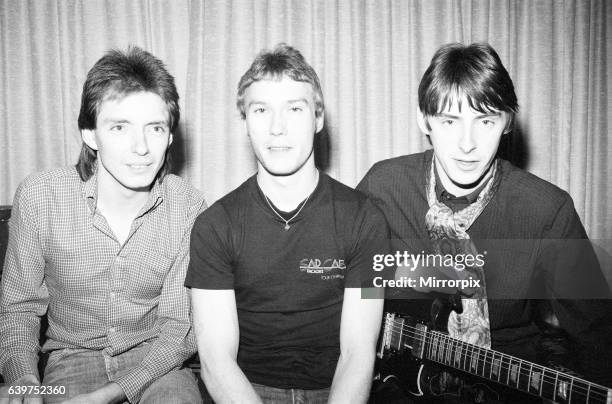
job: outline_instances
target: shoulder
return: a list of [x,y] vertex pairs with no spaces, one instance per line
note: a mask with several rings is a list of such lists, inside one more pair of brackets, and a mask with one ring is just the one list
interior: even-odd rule
[[199,215],[194,226],[201,228],[212,226],[217,227],[221,225],[229,225],[231,218],[237,218],[241,216],[241,212],[247,207],[250,199],[249,192],[250,182],[254,180],[252,176],[238,187],[221,198],[214,203],[207,209]]
[[15,206],[20,200],[24,198],[31,202],[43,202],[48,199],[51,199],[51,195],[58,194],[80,192],[79,188],[82,183],[77,171],[72,165],[67,167],[55,168],[34,173],[25,178],[20,184],[15,195]]
[[500,159],[503,178],[502,186],[509,199],[514,201],[522,205],[527,205],[533,209],[540,210],[545,212],[556,211],[563,205],[573,204],[572,198],[568,193],[557,186],[535,175],[513,165],[510,162]]
[[375,222],[386,223],[384,216],[378,207],[374,204],[372,200],[367,194],[351,188],[329,176],[323,176],[329,180],[332,202],[336,207],[335,211],[340,213],[350,223],[358,224],[364,221],[371,221]]
[[410,192],[424,184],[426,170],[430,166],[433,153],[430,150],[420,153],[402,156],[381,161],[374,164],[361,181],[356,189],[379,198],[386,194],[390,194]]
[[182,210],[188,213],[189,216],[193,217],[206,208],[206,205],[203,194],[198,190],[189,182],[184,179],[173,174],[168,174],[163,179],[161,183],[163,195],[164,199],[168,201],[172,210]]
[[414,173],[418,173],[423,172],[427,164],[427,161],[431,159],[431,151],[424,152],[392,158],[380,161],[374,164],[368,172],[365,177],[369,177],[383,180],[399,176],[414,175]]

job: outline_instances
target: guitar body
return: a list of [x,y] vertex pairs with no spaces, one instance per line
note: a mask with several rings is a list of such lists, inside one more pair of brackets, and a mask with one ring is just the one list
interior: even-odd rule
[[499,352],[462,342],[447,335],[446,329],[449,313],[454,310],[461,314],[462,309],[459,295],[445,298],[438,298],[431,304],[430,319],[427,323],[413,317],[395,313],[386,313],[381,333],[376,366],[377,375],[372,390],[371,403],[515,403],[599,403],[612,404],[612,389],[592,383],[580,378]]

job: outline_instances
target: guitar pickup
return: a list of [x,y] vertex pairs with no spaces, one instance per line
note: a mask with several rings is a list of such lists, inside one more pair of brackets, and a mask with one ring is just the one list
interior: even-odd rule
[[410,318],[405,318],[394,313],[386,313],[382,330],[380,348],[377,354],[378,358],[383,358],[386,352],[400,352],[409,350],[416,358],[423,359],[425,347],[425,339],[428,329],[425,324],[418,322],[410,321]]

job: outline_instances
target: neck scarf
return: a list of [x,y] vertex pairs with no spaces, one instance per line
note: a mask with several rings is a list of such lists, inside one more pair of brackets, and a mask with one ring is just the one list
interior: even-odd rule
[[[437,200],[435,189],[436,180],[435,171],[435,157],[433,157],[426,190],[429,209],[425,216],[426,225],[435,254],[445,255],[450,254],[454,256],[471,254],[475,257],[478,253],[477,249],[467,232],[495,194],[500,182],[497,173],[497,160],[492,165],[490,178],[475,202],[455,213],[448,207]],[[480,288],[476,288],[469,296],[462,295],[463,313],[451,312],[448,322],[448,330],[451,337],[489,349],[491,345],[490,326],[486,290],[484,271],[483,267],[478,265],[470,266],[465,265],[464,272],[459,278],[466,279],[471,278],[480,280]],[[455,267],[446,268],[450,271],[460,271]]]

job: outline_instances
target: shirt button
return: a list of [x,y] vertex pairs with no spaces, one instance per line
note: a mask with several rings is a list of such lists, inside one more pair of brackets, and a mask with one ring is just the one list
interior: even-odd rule
[[110,292],[110,298],[113,299],[115,298],[116,294],[114,292]]
[[109,330],[110,333],[114,333],[115,331],[115,327],[110,327]]

